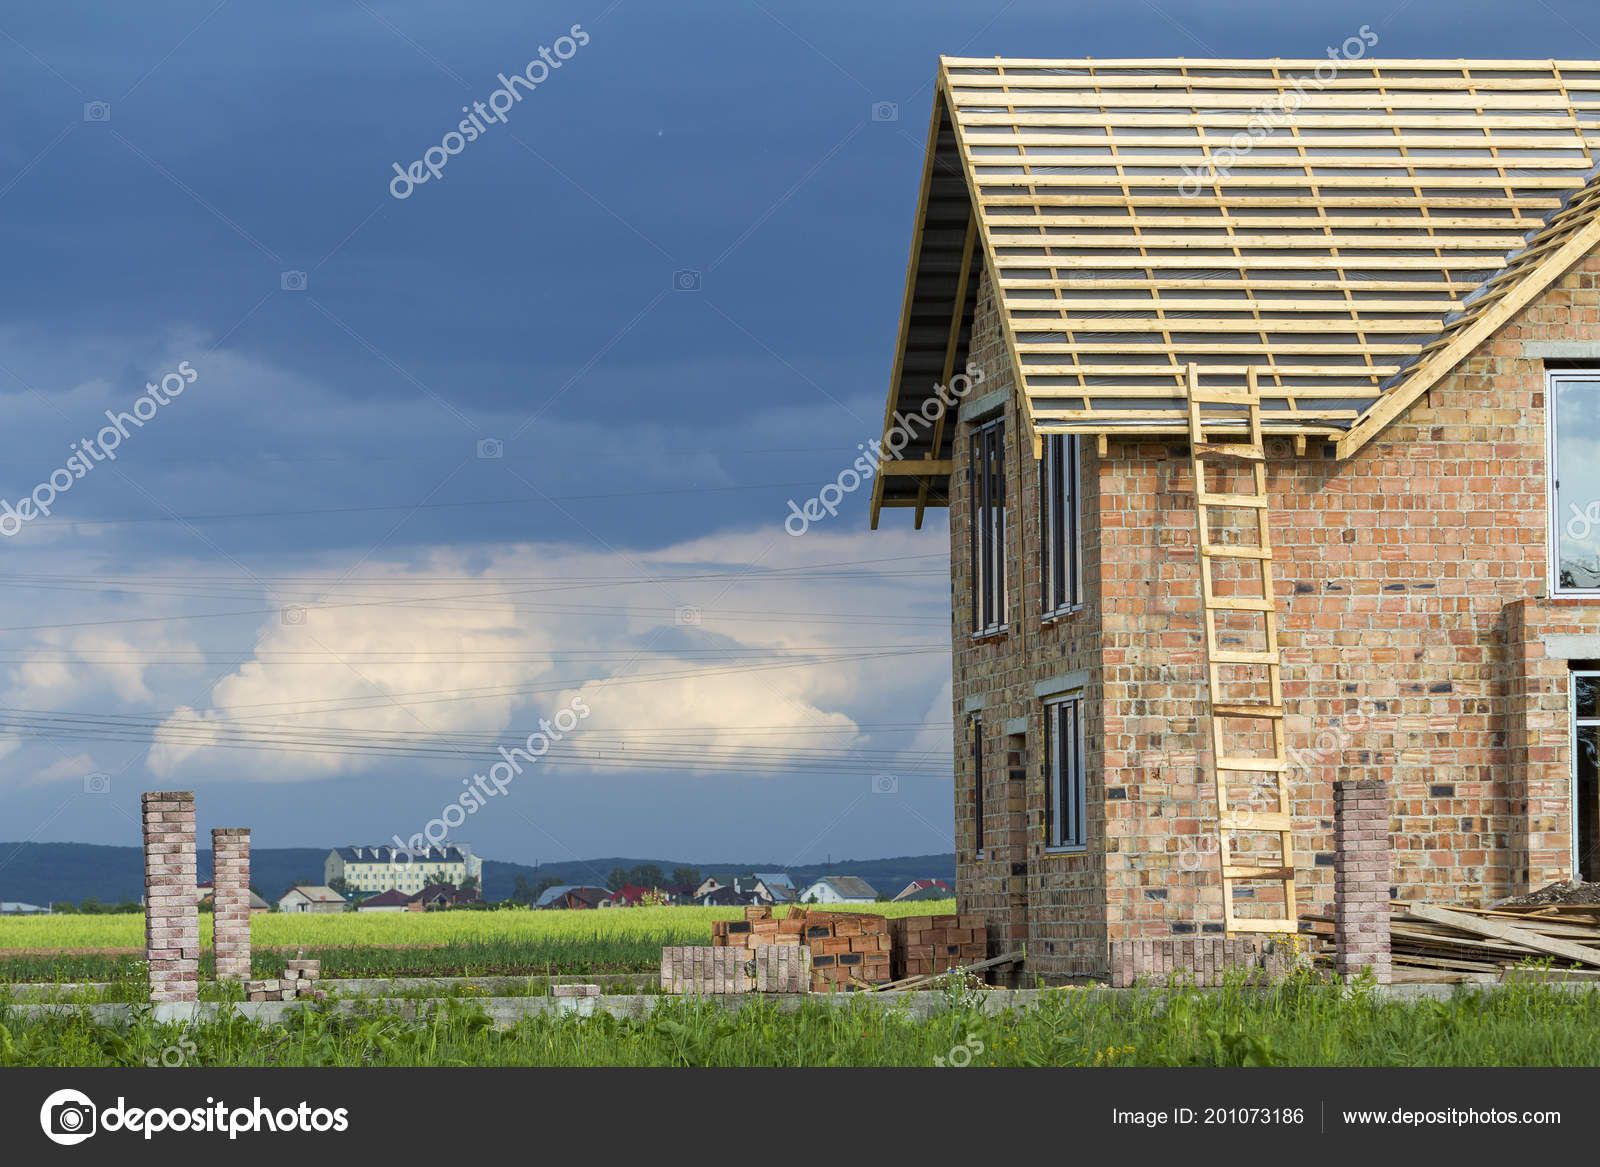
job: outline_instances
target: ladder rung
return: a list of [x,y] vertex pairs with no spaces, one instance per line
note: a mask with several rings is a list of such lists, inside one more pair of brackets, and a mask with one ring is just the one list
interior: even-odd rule
[[1245,879],[1250,880],[1267,879],[1291,881],[1295,878],[1295,870],[1292,866],[1224,866],[1222,874],[1224,879]]
[[1230,933],[1245,932],[1272,933],[1298,933],[1298,921],[1287,919],[1248,918],[1230,917],[1224,920],[1225,929]]
[[1220,829],[1228,831],[1272,832],[1292,831],[1291,816],[1278,812],[1250,812],[1249,819],[1237,819],[1230,815],[1223,815],[1219,821]]
[[1248,463],[1265,462],[1265,455],[1261,447],[1253,444],[1233,444],[1202,442],[1193,445],[1194,457]]
[[1260,597],[1245,597],[1229,596],[1227,597],[1214,597],[1204,605],[1208,610],[1241,611],[1274,612],[1276,608],[1275,599],[1268,599]]
[[1269,773],[1287,773],[1290,767],[1287,762],[1275,758],[1219,757],[1215,760],[1217,769],[1235,771]]
[[1272,560],[1272,550],[1256,546],[1219,545],[1207,543],[1202,543],[1199,552],[1204,556],[1230,558],[1249,558],[1263,560]]
[[1282,719],[1286,715],[1280,706],[1265,704],[1224,703],[1220,704],[1214,703],[1211,707],[1211,717],[1228,717],[1274,719]]
[[1209,663],[1214,664],[1235,664],[1280,665],[1278,654],[1269,651],[1243,650],[1219,650],[1209,655]]
[[1271,503],[1264,496],[1233,493],[1202,493],[1197,498],[1198,505],[1205,506],[1266,509]]

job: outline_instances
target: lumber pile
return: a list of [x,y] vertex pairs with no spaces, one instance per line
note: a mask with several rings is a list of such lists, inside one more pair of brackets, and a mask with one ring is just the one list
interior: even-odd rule
[[[1548,963],[1549,971],[1543,975],[1565,979],[1600,978],[1600,904],[1565,904],[1503,905],[1487,908],[1397,902],[1391,905],[1391,959],[1395,981],[1493,982],[1503,980],[1529,962]],[[1331,932],[1320,931],[1324,953],[1333,951]],[[1332,925],[1331,916],[1306,917],[1316,924]]]
[[984,961],[987,956],[987,928],[980,914],[945,915],[893,918],[889,922],[891,975],[896,980],[945,972],[952,968]]

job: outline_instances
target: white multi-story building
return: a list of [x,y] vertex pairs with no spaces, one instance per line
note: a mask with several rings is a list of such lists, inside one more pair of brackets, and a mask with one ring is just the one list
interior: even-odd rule
[[409,893],[419,892],[430,882],[447,882],[459,887],[469,876],[482,881],[482,861],[473,855],[469,845],[457,844],[440,847],[428,847],[412,852],[391,846],[349,846],[331,850],[325,861],[325,882],[331,885],[337,879],[352,893],[377,893],[393,889]]

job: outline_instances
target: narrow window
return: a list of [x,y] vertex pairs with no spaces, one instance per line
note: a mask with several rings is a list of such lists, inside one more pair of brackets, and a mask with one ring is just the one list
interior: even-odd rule
[[1600,683],[1600,672],[1573,672],[1572,677],[1572,754],[1574,838],[1574,877],[1584,882],[1594,882],[1598,868],[1596,850],[1600,845],[1600,756]]
[[1071,435],[1050,435],[1045,439],[1040,468],[1042,611],[1046,617],[1076,608],[1081,604],[1080,539],[1080,511],[1078,497],[1078,438]]
[[985,814],[983,760],[983,737],[981,719],[974,714],[969,720],[968,726],[971,749],[971,762],[973,778],[973,803],[975,850],[977,857],[983,857],[985,842],[984,834]]
[[1600,456],[1600,372],[1573,373],[1551,375],[1549,386],[1549,495],[1552,513],[1551,560],[1555,594],[1600,594]]
[[1059,849],[1079,848],[1085,846],[1085,777],[1082,742],[1082,696],[1071,696],[1047,703],[1045,709],[1046,757],[1046,786],[1045,843],[1048,848]]
[[998,630],[1006,625],[1005,485],[1003,421],[997,420],[976,428],[971,437],[971,537],[973,630],[980,634]]

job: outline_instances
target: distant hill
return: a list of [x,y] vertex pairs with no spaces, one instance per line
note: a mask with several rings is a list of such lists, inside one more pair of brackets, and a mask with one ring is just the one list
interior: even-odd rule
[[[44,904],[54,901],[79,901],[92,896],[106,902],[137,898],[143,893],[142,854],[138,848],[69,843],[0,843],[0,900]],[[560,877],[561,882],[604,884],[611,870],[654,863],[668,875],[682,865],[725,879],[754,872],[786,870],[782,864],[770,861],[747,863],[702,863],[680,860],[604,857],[532,866],[484,858],[484,897],[496,901],[509,896],[519,875],[536,885],[541,879]],[[881,892],[895,893],[914,878],[938,878],[954,882],[953,853],[867,860],[841,860],[828,865],[809,865],[786,868],[798,886],[827,874],[857,874]],[[297,880],[321,881],[328,848],[253,849],[251,882],[267,899],[276,899]],[[197,854],[199,879],[210,878],[211,854],[208,848]]]

